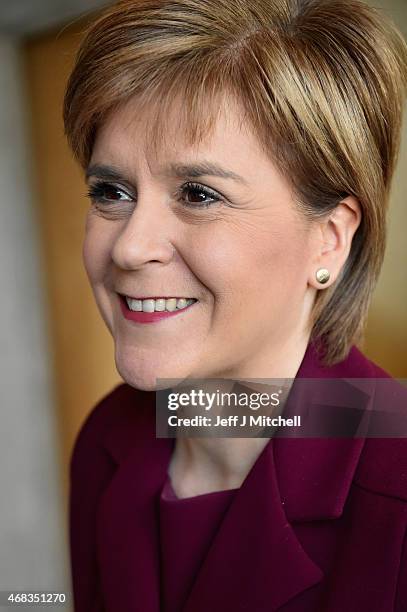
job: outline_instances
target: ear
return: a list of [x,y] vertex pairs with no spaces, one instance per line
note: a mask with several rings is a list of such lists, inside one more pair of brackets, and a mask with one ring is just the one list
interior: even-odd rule
[[[330,286],[335,283],[350,253],[353,238],[360,224],[362,216],[361,207],[359,201],[353,196],[348,196],[338,204],[336,208],[330,213],[328,217],[321,221],[317,221],[318,226],[317,231],[318,236],[316,252],[313,261],[314,268],[310,271],[309,284],[317,289],[322,289]],[[319,269],[324,269],[328,270],[330,277],[329,281],[324,284],[319,283],[315,275]]]

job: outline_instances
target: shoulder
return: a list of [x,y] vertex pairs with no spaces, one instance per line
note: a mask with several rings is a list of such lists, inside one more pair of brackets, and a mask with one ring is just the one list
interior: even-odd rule
[[[377,420],[378,426],[374,428],[375,433],[365,440],[364,446],[355,476],[355,482],[365,488],[378,494],[399,499],[407,503],[407,438],[403,437],[403,431],[407,432],[407,388],[374,362],[367,359],[359,350],[360,358],[368,363],[374,379],[373,415]],[[386,437],[380,437],[380,421],[382,417],[387,424],[384,431]],[[390,419],[395,419],[393,428],[397,437],[390,437],[387,428],[392,423]]]
[[118,460],[116,449],[119,455],[127,452],[139,436],[144,437],[151,434],[154,418],[154,394],[140,391],[125,383],[121,383],[101,398],[90,411],[80,428],[75,440],[71,455],[70,468],[71,474],[76,468],[81,469],[85,463],[91,462],[98,457],[102,458],[109,454]]
[[354,479],[355,483],[372,492],[401,500],[407,503],[407,440],[404,438],[372,438],[365,441],[364,447]]
[[297,375],[300,378],[330,378],[334,379],[339,378],[391,378],[391,376],[376,364],[365,356],[361,350],[355,346],[351,347],[347,355],[342,361],[329,365],[325,365],[323,360],[324,350],[318,342],[312,341],[308,346]]
[[151,404],[147,400],[150,396],[123,383],[117,386],[98,401],[84,421],[76,438],[71,455],[69,479],[69,532],[72,581],[75,609],[83,611],[93,609],[96,601],[101,602],[102,597],[99,582],[99,572],[97,558],[97,534],[96,529],[99,503],[113,477],[121,458],[137,443],[137,434],[146,435],[148,425],[151,421]]
[[352,346],[347,356],[343,361],[338,363],[333,366],[326,368],[325,374],[335,378],[336,376],[341,377],[364,378],[381,378],[392,379],[391,375],[370,359],[356,346]]
[[[357,347],[353,346],[345,360],[333,366],[321,370],[323,376],[347,379],[359,379],[361,389],[365,389],[371,398],[371,413],[374,420],[374,425],[364,443],[363,448],[353,480],[358,485],[376,494],[395,498],[407,502],[407,437],[402,437],[404,431],[407,435],[407,389],[380,366],[366,356]],[[389,431],[394,431],[394,437],[389,437]],[[383,437],[384,430],[387,437]]]

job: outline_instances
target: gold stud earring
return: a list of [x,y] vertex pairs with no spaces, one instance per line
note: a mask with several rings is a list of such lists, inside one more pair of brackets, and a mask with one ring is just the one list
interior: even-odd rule
[[322,268],[316,271],[316,280],[321,284],[327,284],[330,279],[330,274],[328,270],[324,268]]

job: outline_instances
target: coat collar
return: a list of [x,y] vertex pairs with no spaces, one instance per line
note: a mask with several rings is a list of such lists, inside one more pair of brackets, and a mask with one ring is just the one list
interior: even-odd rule
[[[328,407],[330,414],[340,415],[340,425],[353,433],[354,437],[315,437],[288,438],[277,437],[274,442],[274,451],[281,497],[288,521],[302,521],[335,519],[341,516],[358,463],[366,440],[356,432],[363,432],[363,425],[367,427],[374,396],[374,371],[370,362],[353,346],[346,360],[332,367],[326,367],[321,364],[318,349],[314,344],[310,344],[297,374],[285,414],[301,414],[305,416],[304,431],[310,433],[314,430],[316,422],[323,425]],[[318,379],[317,386],[313,385],[311,397],[306,397],[312,379]],[[305,378],[305,385],[300,385]],[[297,387],[300,391],[297,395]]]
[[[319,520],[340,517],[364,444],[364,437],[344,438],[289,438],[277,437],[274,441],[274,455],[276,466],[276,474],[287,517],[290,521]],[[120,401],[123,417],[104,439],[104,446],[119,468],[133,451],[141,457],[151,451],[152,457],[148,466],[159,462],[162,455],[162,466],[165,477],[175,440],[155,437],[155,394],[136,390],[128,385],[122,385]],[[319,379],[322,384],[324,379],[337,379],[336,392],[341,396],[338,408],[348,410],[352,419],[355,395],[346,391],[347,380],[357,378],[357,382],[365,381],[363,395],[371,399],[374,395],[374,372],[370,363],[356,348],[352,348],[346,360],[332,367],[326,367],[321,364],[317,347],[311,343],[308,347],[297,374],[296,379]],[[312,414],[317,415],[317,409],[332,404],[332,387],[321,384],[317,407],[314,402]],[[300,407],[294,391],[294,398],[284,413],[304,413],[304,401]],[[365,407],[367,411],[372,406],[370,402]]]
[[[250,593],[250,609],[262,610],[261,601],[254,605],[253,594],[258,592],[263,602],[268,602],[267,610],[274,610],[299,593],[319,582],[324,574],[302,547],[291,524],[301,521],[316,521],[334,519],[341,516],[364,443],[364,439],[331,439],[275,438],[268,443],[237,493],[218,534],[199,573],[184,612],[194,612],[214,608],[216,601],[228,601],[230,609],[238,608],[245,596]],[[105,439],[104,446],[117,464],[117,469],[102,498],[97,518],[98,554],[107,609],[119,609],[125,612],[158,612],[160,608],[160,557],[158,525],[159,496],[167,475],[167,470],[174,446],[174,439],[155,438],[155,393],[143,393],[123,384],[120,410],[124,417]],[[370,377],[369,362],[354,348],[345,362],[333,368],[321,367],[315,346],[309,345],[296,378]],[[270,484],[265,491],[258,478],[265,470]],[[257,517],[242,529],[241,516]],[[263,560],[254,573],[250,561],[254,558]],[[232,576],[244,576],[245,580],[238,584]],[[224,576],[224,568],[228,568],[227,577],[219,581],[219,576]],[[238,550],[233,549],[239,532]],[[269,581],[270,569],[273,581]]]

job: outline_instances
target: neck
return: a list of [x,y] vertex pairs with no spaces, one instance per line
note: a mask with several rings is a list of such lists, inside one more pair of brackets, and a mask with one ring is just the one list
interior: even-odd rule
[[[168,470],[174,490],[178,497],[183,498],[216,491],[236,488],[240,487],[270,438],[251,438],[177,437],[175,447]],[[277,356],[268,374],[268,378],[280,378],[293,379],[297,373],[303,359],[308,343],[308,337],[294,347]],[[238,378],[242,380],[246,376],[242,375]],[[253,383],[247,383],[248,388]]]

